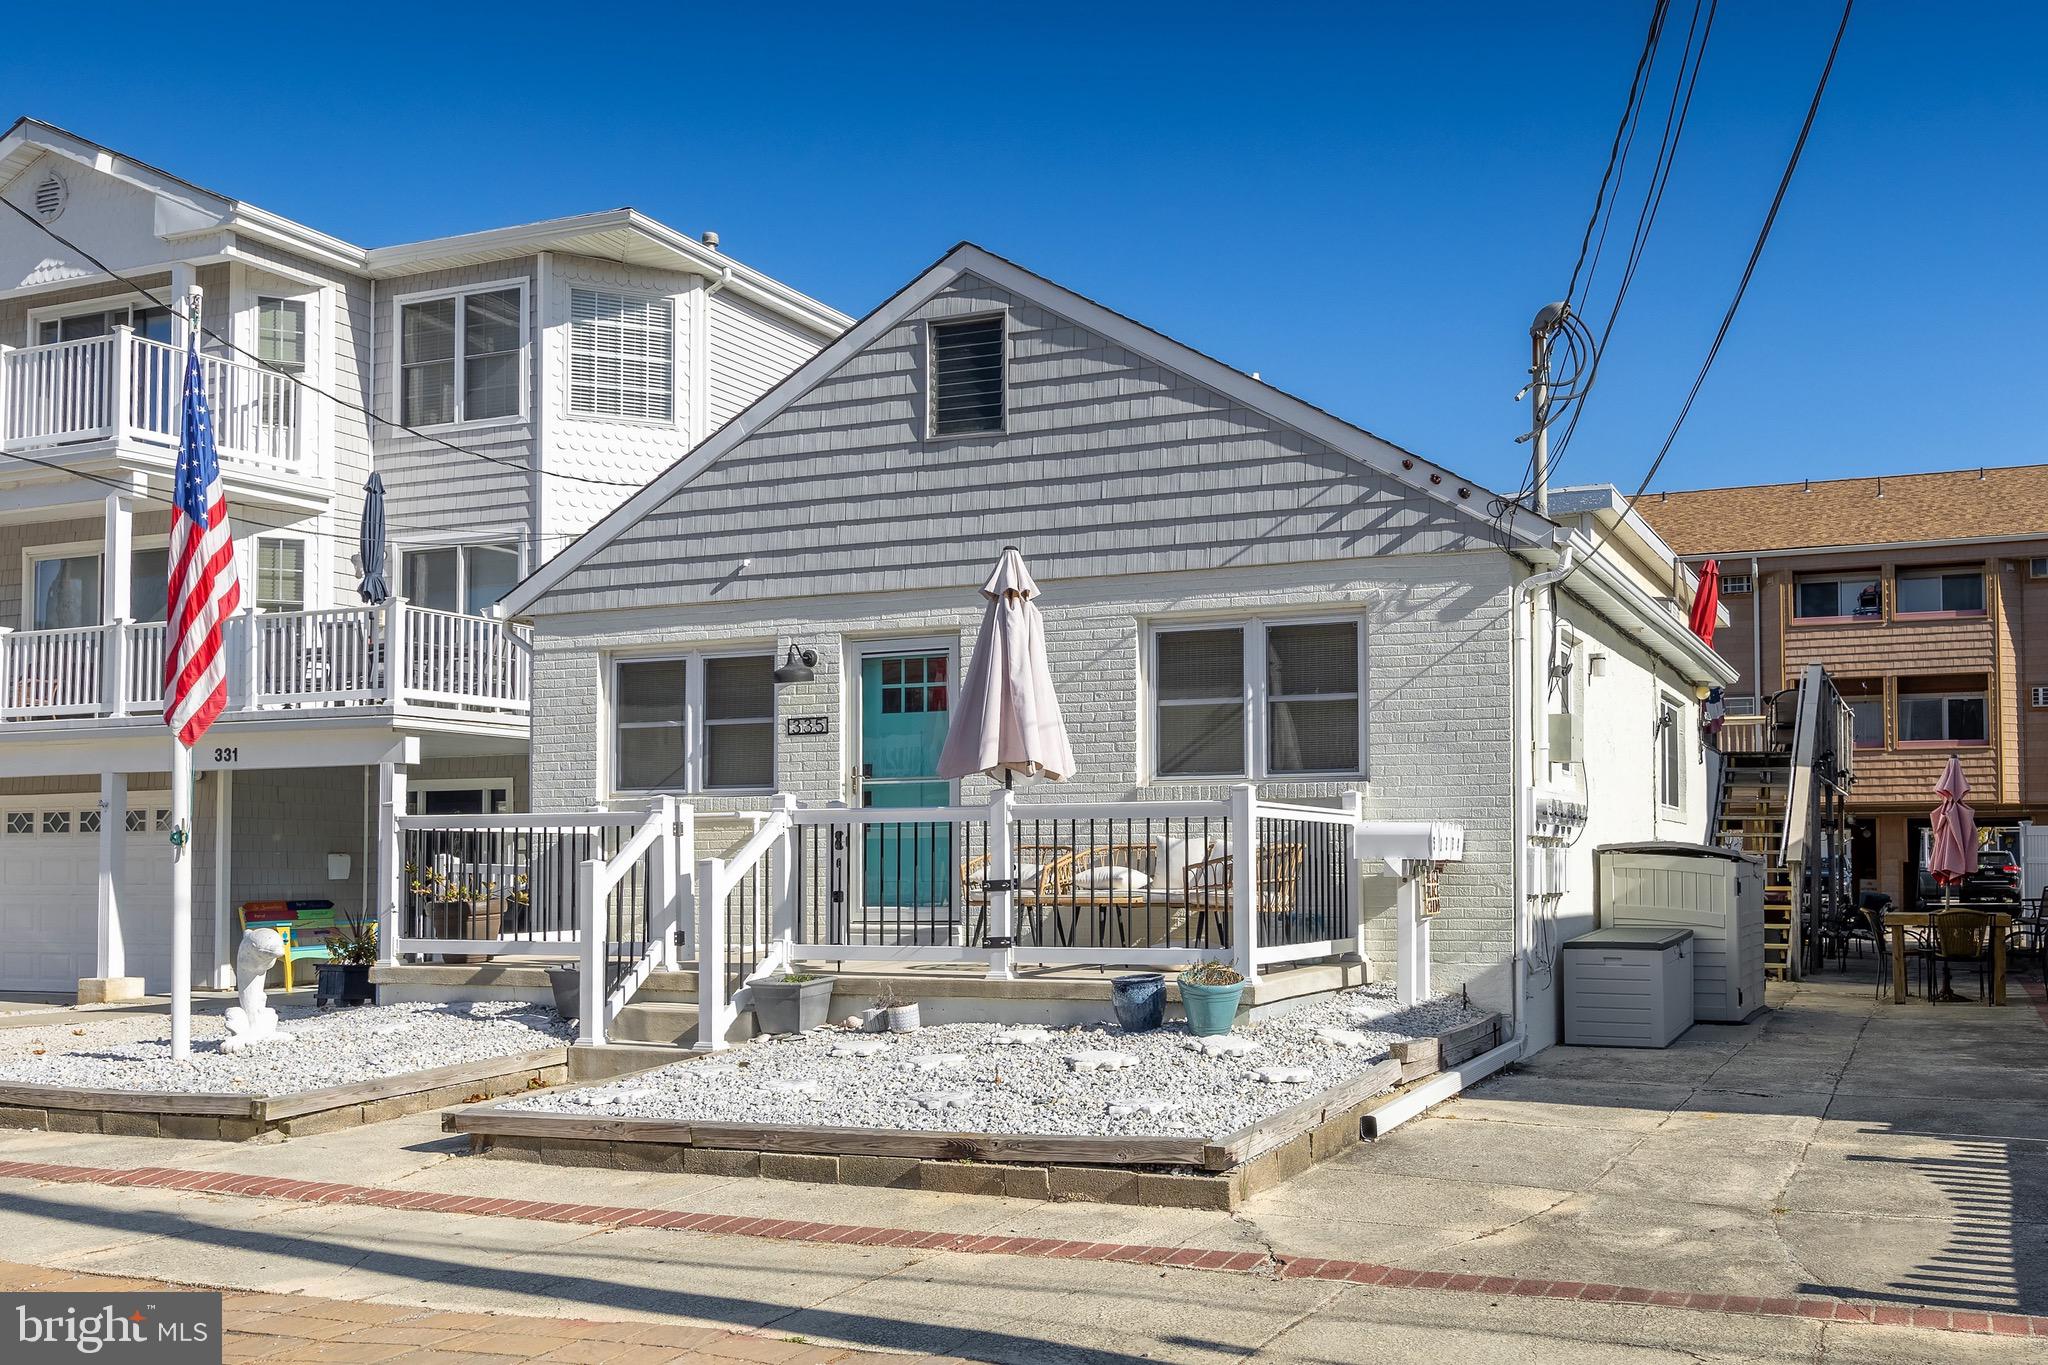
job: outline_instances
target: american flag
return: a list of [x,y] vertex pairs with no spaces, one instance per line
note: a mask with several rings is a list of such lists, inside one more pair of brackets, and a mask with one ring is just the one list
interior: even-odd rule
[[183,397],[183,431],[176,470],[169,559],[167,634],[164,685],[166,723],[186,747],[196,744],[227,704],[226,672],[222,646],[223,625],[239,605],[239,586],[214,437],[195,334],[189,345]]

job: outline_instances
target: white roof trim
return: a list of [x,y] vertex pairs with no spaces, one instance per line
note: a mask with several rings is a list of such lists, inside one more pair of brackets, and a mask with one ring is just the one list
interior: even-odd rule
[[[498,604],[500,615],[520,616],[604,547],[779,414],[803,394],[962,275],[971,274],[1030,299],[1121,346],[1184,374],[1187,378],[1300,431],[1388,477],[1485,523],[1489,490],[1306,403],[969,243],[962,243],[557,554]],[[1512,543],[1550,547],[1561,533],[1556,524],[1516,506],[1502,523]],[[1471,498],[1457,498],[1459,487],[1471,488]]]
[[572,250],[575,240],[595,232],[626,231],[637,234],[673,258],[673,269],[727,282],[722,287],[744,295],[812,330],[834,337],[852,324],[852,318],[633,209],[625,208],[374,249],[366,252],[363,267],[376,278],[392,278],[429,269],[449,258],[497,254],[509,257],[551,250]]
[[1592,542],[1576,532],[1570,536],[1579,551],[1573,576],[1560,585],[1560,590],[1587,601],[1588,605],[1615,612],[1641,624],[1634,632],[1637,642],[1684,674],[1685,680],[1700,685],[1728,685],[1737,680],[1738,670],[1691,632],[1688,622],[1662,600],[1651,596],[1621,567],[1609,559],[1604,550],[1594,554]]

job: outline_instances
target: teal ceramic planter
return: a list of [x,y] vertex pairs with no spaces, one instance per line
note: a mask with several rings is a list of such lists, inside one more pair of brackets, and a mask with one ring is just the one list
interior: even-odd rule
[[1243,981],[1227,985],[1205,985],[1193,983],[1182,977],[1178,982],[1181,1001],[1190,1032],[1197,1036],[1221,1035],[1231,1031],[1244,987]]

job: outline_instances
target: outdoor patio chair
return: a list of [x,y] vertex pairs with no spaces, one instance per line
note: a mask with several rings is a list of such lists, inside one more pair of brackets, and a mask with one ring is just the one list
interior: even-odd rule
[[1934,990],[1930,979],[1929,999],[1931,1003],[1953,996],[1948,988],[1956,965],[1975,966],[1978,972],[1979,1002],[1987,998],[1997,916],[1993,913],[1974,910],[1946,910],[1936,913],[1932,939],[1933,950],[1930,965],[1939,964],[1942,975],[1942,990]]
[[2048,891],[2043,891],[2031,906],[2023,904],[2014,917],[2013,923],[2008,932],[2008,959],[2020,955],[2032,958],[2038,970],[2048,979]]

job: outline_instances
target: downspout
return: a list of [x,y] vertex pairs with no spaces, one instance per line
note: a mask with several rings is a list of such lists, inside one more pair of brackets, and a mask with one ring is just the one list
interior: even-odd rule
[[1555,568],[1529,576],[1515,586],[1511,623],[1511,687],[1513,766],[1512,787],[1514,799],[1511,875],[1513,957],[1511,983],[1514,1032],[1508,1044],[1517,1056],[1528,1038],[1525,1001],[1528,903],[1527,851],[1532,833],[1534,785],[1533,758],[1537,726],[1537,708],[1546,699],[1548,678],[1537,684],[1529,623],[1534,611],[1535,594],[1564,580],[1573,571],[1577,547],[1567,546]]
[[1762,590],[1758,557],[1752,556],[1750,560],[1750,575],[1752,630],[1752,687],[1755,694],[1756,710],[1761,712],[1763,692],[1761,667],[1761,617],[1764,601]]

